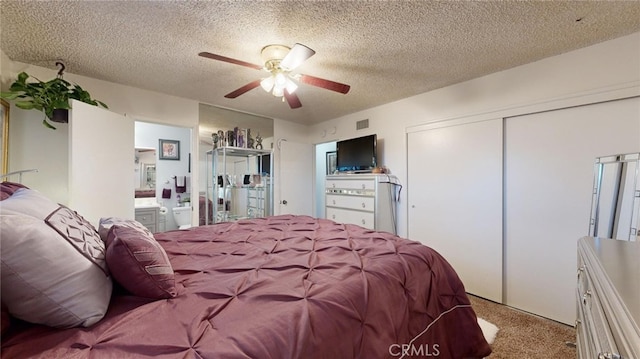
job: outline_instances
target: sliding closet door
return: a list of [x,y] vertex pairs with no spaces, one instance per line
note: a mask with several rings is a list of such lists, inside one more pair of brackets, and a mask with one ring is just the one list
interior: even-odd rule
[[575,320],[576,243],[579,238],[588,234],[593,183],[595,158],[607,155],[640,151],[640,98],[634,98],[534,114],[506,119],[505,124],[505,304],[573,325]]
[[459,274],[468,292],[499,302],[502,298],[502,119],[496,119],[408,133],[408,197],[409,201],[408,232],[410,239],[419,241],[441,253]]

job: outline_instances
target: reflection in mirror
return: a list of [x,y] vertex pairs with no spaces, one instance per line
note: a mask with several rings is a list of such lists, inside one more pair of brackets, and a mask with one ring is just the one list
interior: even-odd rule
[[[199,173],[200,195],[199,201],[200,225],[213,223],[212,214],[212,206],[214,186],[215,181],[212,177],[211,152],[214,147],[223,147],[227,146],[251,148],[269,150],[273,148],[273,142],[274,130],[273,119],[203,104],[199,104]],[[247,175],[252,175],[255,170],[248,170],[246,157],[239,162],[237,158],[230,156],[227,160],[226,169],[228,178],[243,179]],[[227,133],[237,128],[245,140],[231,145],[227,140],[221,141],[217,133]],[[259,140],[261,147],[257,146]]]
[[148,197],[155,197],[156,183],[156,153],[155,149],[149,148],[136,148],[135,152],[134,173],[135,179],[136,197],[145,197],[144,194],[148,193]]
[[640,153],[626,154],[596,158],[593,198],[592,202],[590,231],[589,235],[606,238],[611,238],[623,240],[636,240],[639,234],[638,227],[640,215],[640,182],[637,177],[640,163]]

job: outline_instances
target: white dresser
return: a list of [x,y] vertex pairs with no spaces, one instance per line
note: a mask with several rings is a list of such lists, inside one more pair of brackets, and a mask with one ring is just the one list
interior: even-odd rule
[[640,359],[640,242],[584,237],[578,241],[578,279],[576,295],[578,301],[576,322],[578,358],[585,359]]
[[398,181],[396,177],[391,175],[355,174],[331,175],[326,177],[325,185],[326,199],[325,204],[326,218],[341,223],[355,224],[367,228],[396,234],[396,196]]

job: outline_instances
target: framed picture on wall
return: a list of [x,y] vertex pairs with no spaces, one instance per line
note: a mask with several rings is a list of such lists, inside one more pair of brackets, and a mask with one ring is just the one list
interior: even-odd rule
[[159,139],[159,160],[180,160],[180,142],[176,140]]
[[326,152],[326,174],[328,175],[333,174],[336,172],[337,166],[337,153],[336,151]]

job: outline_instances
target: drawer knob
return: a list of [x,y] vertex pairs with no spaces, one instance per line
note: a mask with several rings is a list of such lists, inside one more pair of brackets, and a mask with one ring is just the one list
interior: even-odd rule
[[587,303],[587,298],[591,296],[591,292],[592,291],[588,290],[583,294],[582,298],[583,304],[586,305]]
[[607,352],[602,352],[598,354],[598,359],[622,359],[622,358],[619,354]]
[[363,225],[366,224],[366,223],[365,219],[362,219],[362,223]]
[[336,201],[334,200],[332,201],[335,206],[336,202]]
[[332,219],[335,219],[336,218],[334,213],[332,216]]
[[365,184],[362,184],[362,189],[365,189]]
[[362,208],[365,208],[366,206],[364,202],[362,204]]

